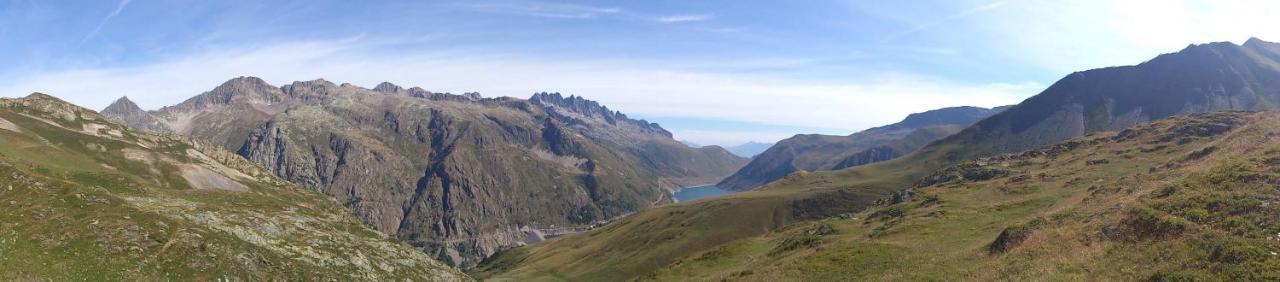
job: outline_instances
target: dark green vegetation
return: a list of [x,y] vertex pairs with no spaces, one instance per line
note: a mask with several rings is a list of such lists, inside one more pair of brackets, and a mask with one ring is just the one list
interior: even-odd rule
[[465,275],[361,223],[330,197],[287,183],[230,152],[176,138],[140,133],[107,121],[98,114],[40,93],[20,99],[0,99],[0,280],[103,280],[112,281],[219,280],[470,280]]
[[[1242,46],[1225,43],[1198,45],[1137,65],[1074,73],[1030,100],[902,157],[836,171],[792,173],[755,191],[647,210],[592,231],[502,253],[473,271],[477,277],[501,280],[835,280],[1115,280],[1224,278],[1238,280],[1275,280],[1277,244],[1273,206],[1280,153],[1280,113],[1218,113],[1185,117],[1176,115],[1228,109],[1270,110],[1280,94],[1280,66],[1275,44],[1254,39]],[[1154,124],[1127,127],[1163,118]]]
[[146,113],[122,102],[107,111],[120,121],[143,121],[139,128],[154,126],[144,121],[157,120],[169,131],[219,145],[265,167],[282,178],[331,195],[373,228],[395,236],[447,262],[467,268],[498,249],[541,240],[544,236],[582,231],[609,219],[672,201],[672,191],[680,187],[714,183],[747,162],[716,146],[692,149],[672,139],[671,134],[656,124],[630,118],[588,99],[551,93],[539,93],[527,100],[511,98],[482,98],[473,93],[459,95],[429,92],[418,88],[404,89],[386,82],[372,89],[317,80],[276,87],[256,78],[242,76],[178,105]]
[[933,141],[949,136],[982,119],[1002,111],[1005,107],[990,109],[974,107],[953,107],[912,114],[899,123],[873,128],[846,136],[836,136],[812,134],[799,135],[780,141],[756,157],[743,168],[719,182],[717,186],[728,190],[741,191],[753,189],[782,178],[789,174],[800,171],[816,171],[835,170],[897,158],[924,146]]

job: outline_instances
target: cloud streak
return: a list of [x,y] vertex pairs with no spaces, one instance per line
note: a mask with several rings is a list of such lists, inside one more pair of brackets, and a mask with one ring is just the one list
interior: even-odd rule
[[89,33],[85,35],[81,42],[82,43],[97,35],[108,22],[112,19],[118,15],[129,5],[132,0],[122,0],[118,2],[114,10],[101,20]]
[[491,3],[485,3],[469,5],[465,6],[474,10],[489,13],[535,17],[565,19],[588,19],[595,18],[607,15],[618,14],[623,12],[622,8],[610,7],[600,7],[566,4],[534,2],[514,1],[515,2]]
[[655,18],[654,20],[661,23],[678,23],[693,22],[704,21],[712,19],[715,16],[708,14],[691,14],[689,15],[674,15]]
[[965,19],[1003,7],[1008,3],[1001,0],[984,4],[954,13],[937,20],[923,23],[904,31],[886,37],[883,41],[890,41],[937,27],[941,26],[948,23]]

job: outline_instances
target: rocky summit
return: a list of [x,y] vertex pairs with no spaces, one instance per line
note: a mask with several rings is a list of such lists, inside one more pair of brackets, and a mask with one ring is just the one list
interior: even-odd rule
[[[502,249],[535,242],[549,236],[582,231],[635,211],[672,202],[673,191],[681,187],[713,183],[737,170],[747,161],[718,147],[691,148],[671,139],[671,134],[657,124],[634,119],[583,97],[540,92],[527,99],[482,97],[477,93],[449,94],[383,83],[371,89],[319,80],[292,83],[278,88],[254,77],[240,77],[174,106],[144,112],[116,105],[106,117],[141,129],[178,134],[224,147],[288,180],[332,196],[373,228],[397,237],[446,262],[467,267]],[[153,118],[160,126],[150,126]]]

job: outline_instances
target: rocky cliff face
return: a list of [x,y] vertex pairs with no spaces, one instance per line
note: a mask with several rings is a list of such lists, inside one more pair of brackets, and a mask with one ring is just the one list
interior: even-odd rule
[[528,100],[509,98],[483,98],[476,94],[431,93],[416,87],[407,89],[386,82],[370,90],[349,84],[337,85],[322,80],[294,83],[276,89],[255,78],[238,78],[186,102],[150,113],[180,133],[220,144],[288,180],[316,189],[337,199],[369,225],[396,236],[443,260],[466,267],[502,248],[539,240],[542,235],[585,229],[597,223],[644,208],[670,202],[670,191],[679,187],[713,182],[733,172],[747,161],[717,147],[693,149],[677,142],[660,126],[627,116],[580,97],[541,92]]
[[975,107],[953,107],[912,114],[898,123],[870,129],[847,136],[837,136],[810,134],[798,135],[781,141],[754,158],[748,165],[717,184],[720,188],[740,191],[754,188],[782,178],[787,175],[799,171],[814,171],[838,169],[892,159],[910,152],[931,142],[957,132],[965,126],[1006,109],[1002,107],[991,109]]

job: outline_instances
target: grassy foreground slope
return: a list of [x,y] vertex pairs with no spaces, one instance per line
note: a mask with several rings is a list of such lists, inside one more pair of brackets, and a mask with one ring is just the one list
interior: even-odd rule
[[984,158],[943,169],[923,179],[908,193],[899,194],[884,205],[854,214],[788,226],[764,236],[748,238],[682,258],[640,278],[658,280],[911,280],[1273,280],[1280,279],[1280,241],[1276,241],[1278,231],[1280,164],[1280,114],[1232,112],[1172,118],[1118,132],[1104,132],[1021,153]]
[[[1280,113],[1224,112],[1172,118],[1118,132],[1101,132],[1039,149],[947,165],[923,162],[920,156],[775,183],[764,190],[646,211],[599,230],[507,252],[481,266],[477,276],[497,280],[651,279],[656,280],[864,280],[1119,279],[1226,278],[1255,280],[1280,278],[1279,234],[1280,194],[1274,189],[1280,182]],[[843,197],[857,190],[832,187],[894,188],[907,189],[855,213],[841,213],[841,209],[863,204]]]
[[916,180],[959,160],[957,145],[935,144],[898,159],[836,171],[797,173],[758,189],[715,198],[680,203],[638,212],[608,225],[588,232],[566,236],[526,247],[509,250],[494,256],[472,271],[473,276],[480,279],[521,281],[596,280],[624,280],[646,274],[675,262],[682,257],[698,254],[732,241],[764,235],[775,229],[800,222],[822,219],[863,210],[891,193],[908,187]]
[[106,121],[98,114],[40,93],[19,99],[0,99],[0,280],[278,280],[470,280],[466,276],[429,258],[424,254],[368,228],[327,196],[294,186],[228,152],[174,138],[139,133]]

